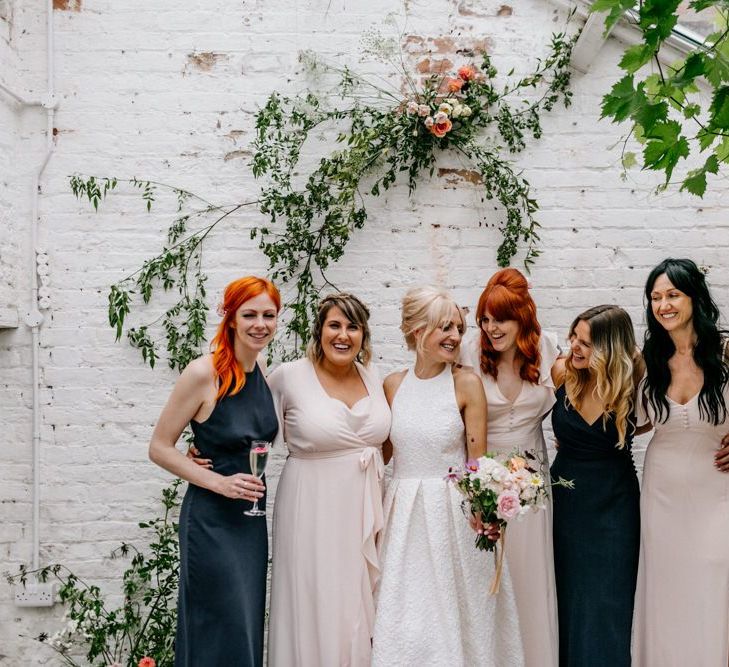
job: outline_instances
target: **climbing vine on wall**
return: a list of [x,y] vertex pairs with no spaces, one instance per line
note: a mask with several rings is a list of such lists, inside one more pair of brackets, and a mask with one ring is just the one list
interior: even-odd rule
[[[158,325],[163,331],[169,365],[180,370],[201,351],[208,309],[202,258],[203,241],[221,223],[246,206],[257,206],[268,221],[250,232],[269,261],[271,279],[288,288],[284,314],[286,347],[276,351],[283,358],[298,356],[308,341],[311,321],[322,287],[334,287],[327,278],[327,269],[342,257],[353,232],[366,226],[368,202],[402,181],[413,194],[423,175],[433,175],[438,154],[448,150],[478,173],[485,198],[498,200],[504,216],[496,262],[506,267],[522,246],[527,270],[539,254],[537,203],[524,176],[507,159],[525,148],[530,137],[538,140],[542,133],[541,116],[560,102],[568,107],[571,97],[569,63],[573,39],[563,32],[552,35],[549,52],[528,76],[514,78],[510,71],[506,83],[497,83],[498,73],[488,54],[468,54],[458,71],[437,73],[418,80],[401,66],[401,88],[388,82],[381,86],[349,69],[335,67],[306,52],[301,56],[302,64],[320,80],[336,77],[334,92],[309,92],[289,98],[274,92],[256,116],[252,171],[263,182],[259,200],[227,206],[215,205],[186,190],[154,181],[124,180],[125,185],[139,189],[149,211],[159,190],[168,189],[178,198],[178,215],[170,225],[164,250],[111,288],[109,295],[109,321],[119,339],[125,331],[130,344],[139,349],[145,361],[153,366],[160,355],[159,344],[152,336]],[[126,320],[136,297],[147,305],[157,287],[177,291],[179,298],[158,321],[128,328]],[[77,196],[87,198],[94,207],[121,183],[121,179],[73,176],[70,187]],[[329,135],[336,142],[306,174],[301,156],[314,131]],[[377,56],[386,57],[392,53],[386,41],[376,42]]]

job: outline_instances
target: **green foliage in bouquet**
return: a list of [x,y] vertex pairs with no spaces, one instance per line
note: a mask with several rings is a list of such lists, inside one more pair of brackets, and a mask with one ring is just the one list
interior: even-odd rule
[[48,645],[69,665],[80,666],[78,655],[83,654],[88,664],[106,667],[113,664],[136,667],[147,657],[147,664],[152,664],[149,658],[153,659],[157,667],[168,667],[173,664],[179,565],[178,527],[176,520],[181,480],[176,480],[162,492],[163,515],[148,521],[139,523],[139,527],[151,533],[148,546],[143,550],[125,542],[111,553],[112,559],[129,558],[129,565],[123,574],[123,601],[120,607],[110,609],[99,586],[85,582],[63,565],[53,564],[34,571],[21,566],[20,573],[6,577],[11,584],[24,584],[33,575],[40,581],[58,581],[58,597],[66,607],[65,617],[66,625],[54,634],[42,633],[34,638]]

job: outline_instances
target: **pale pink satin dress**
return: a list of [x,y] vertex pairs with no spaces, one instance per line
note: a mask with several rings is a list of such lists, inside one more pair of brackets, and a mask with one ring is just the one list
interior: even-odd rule
[[[642,391],[637,402],[639,424],[650,420],[656,428],[646,450],[641,495],[641,548],[634,619],[633,666],[640,667],[726,667],[729,663],[729,473],[723,473],[714,468],[714,455],[723,437],[729,430],[729,418],[717,427],[701,417],[698,394],[682,405],[669,399],[670,413],[666,422],[658,423],[652,407],[644,404]],[[722,392],[729,408],[729,385]]]
[[[552,509],[550,500],[546,510],[525,517],[509,524],[505,537],[506,545],[506,556],[514,590],[527,667],[558,667],[558,638],[557,609],[552,541]],[[468,333],[461,345],[461,361],[475,370],[481,377],[488,402],[488,452],[506,454],[528,450],[540,458],[542,474],[549,480],[549,469],[546,446],[542,428],[543,418],[550,412],[555,401],[555,391],[551,376],[551,369],[559,353],[555,336],[543,333],[540,341],[541,363],[539,383],[523,382],[521,391],[514,401],[508,401],[502,394],[495,379],[480,369],[480,331],[476,330]]]
[[383,461],[380,447],[389,434],[391,418],[379,375],[374,369],[357,366],[369,394],[350,408],[341,401],[330,397],[323,388],[308,358],[283,364],[267,378],[279,412],[283,435],[289,450],[275,498],[273,532],[273,560],[268,651],[268,664],[274,667],[367,667],[370,662],[374,615],[373,591],[379,577],[380,565],[377,538],[383,527],[382,496]]

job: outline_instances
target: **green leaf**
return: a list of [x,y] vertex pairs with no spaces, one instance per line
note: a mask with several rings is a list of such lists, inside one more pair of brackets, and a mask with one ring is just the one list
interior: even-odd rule
[[605,35],[612,28],[627,10],[632,8],[635,4],[634,0],[595,0],[590,9],[593,12],[606,12],[608,15],[605,21]]
[[622,165],[625,170],[627,170],[633,167],[637,164],[637,160],[635,152],[625,152],[622,157]]
[[655,52],[654,48],[646,44],[641,43],[628,48],[625,52],[619,64],[621,68],[630,74],[633,74],[651,59]]
[[632,117],[643,129],[646,135],[649,135],[657,123],[667,120],[668,112],[668,106],[664,101],[657,104],[651,104],[647,103],[647,97],[646,102],[639,107],[633,112]]
[[695,52],[688,56],[679,72],[675,76],[670,79],[672,85],[677,88],[685,88],[694,82],[694,80],[704,74],[704,55],[700,52]]
[[655,126],[650,134],[646,134],[648,141],[643,152],[643,160],[644,168],[655,170],[663,170],[666,174],[666,182],[670,181],[673,170],[680,159],[688,157],[690,150],[688,142],[685,137],[681,136],[681,125],[676,121],[669,121]]
[[638,88],[634,88],[634,79],[633,75],[627,75],[614,84],[610,92],[603,97],[601,118],[612,117],[613,122],[619,122],[628,118],[634,111],[648,102],[643,92],[643,84],[640,84]]
[[709,109],[710,113],[709,127],[713,129],[729,130],[729,86],[724,86],[715,91],[711,105]]
[[706,172],[702,169],[701,169],[691,171],[682,184],[680,188],[680,191],[686,190],[695,195],[703,198],[707,186],[706,179]]
[[696,196],[703,197],[707,187],[706,176],[707,173],[717,174],[719,165],[716,155],[711,155],[705,162],[704,166],[699,169],[691,171],[681,185],[680,191],[687,190]]
[[723,138],[723,139],[719,146],[716,147],[714,153],[720,162],[725,162],[729,161],[729,136],[728,136]]
[[701,107],[697,104],[693,103],[685,106],[683,110],[683,114],[686,119],[692,118],[696,116],[701,112]]
[[729,81],[729,59],[725,56],[716,55],[705,57],[704,74],[707,80],[714,88],[718,88],[725,82]]

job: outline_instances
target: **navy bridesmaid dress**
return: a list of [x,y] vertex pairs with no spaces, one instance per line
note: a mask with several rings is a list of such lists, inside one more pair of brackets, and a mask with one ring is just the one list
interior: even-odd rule
[[[180,550],[180,576],[177,631],[175,645],[175,667],[219,667],[226,665],[261,667],[263,660],[263,642],[268,546],[266,517],[248,517],[243,513],[253,505],[248,501],[230,499],[190,483],[182,504],[179,526]],[[246,373],[246,383],[239,393],[221,398],[206,422],[190,422],[201,458],[212,458],[215,471],[225,476],[237,473],[250,473],[249,453],[252,440],[273,440],[279,430],[272,397],[260,368],[256,365],[252,373]],[[259,502],[259,507],[265,509],[265,495]]]
[[551,470],[552,479],[563,478],[574,481],[574,489],[553,487],[553,531],[559,630],[559,663],[561,667],[629,667],[631,663],[631,631],[640,541],[639,486],[631,452],[632,437],[627,436],[623,449],[617,448],[618,432],[612,416],[604,426],[602,416],[589,425],[566,399],[564,385],[558,389],[552,416],[553,429],[559,448]]

